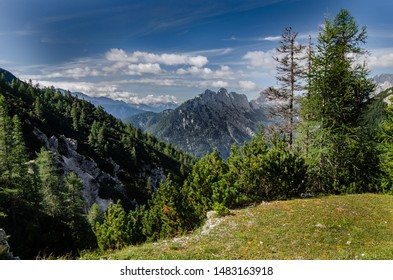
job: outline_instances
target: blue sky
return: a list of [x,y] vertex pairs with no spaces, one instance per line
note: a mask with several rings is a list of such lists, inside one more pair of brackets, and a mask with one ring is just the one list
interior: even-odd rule
[[299,41],[304,44],[309,34],[315,39],[326,15],[332,17],[342,8],[348,9],[360,26],[367,25],[368,40],[365,46],[371,53],[368,61],[371,74],[393,73],[393,1],[335,0],[268,0],[264,1],[230,0],[225,1],[213,0],[161,0],[126,1],[122,0],[70,0],[66,1],[22,0],[0,0],[0,67],[7,69],[23,79],[30,79],[45,86],[51,85],[96,96],[107,96],[128,102],[158,103],[168,101],[182,102],[197,95],[207,89],[216,90],[222,86],[231,91],[241,92],[252,98],[265,87],[275,85],[274,49],[279,46],[279,37],[285,27],[291,26],[299,35]]

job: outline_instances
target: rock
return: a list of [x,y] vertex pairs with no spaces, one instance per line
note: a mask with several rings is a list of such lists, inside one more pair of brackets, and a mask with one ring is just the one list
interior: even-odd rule
[[12,252],[10,252],[10,247],[7,241],[7,236],[5,231],[3,230],[5,229],[0,228],[0,260],[19,260],[19,257],[14,257]]
[[6,239],[6,234],[4,230],[2,229],[0,229],[0,258],[6,254],[7,253],[8,253],[10,248],[8,243]]
[[92,204],[96,202],[99,206],[102,212],[106,211],[109,204],[114,201],[110,199],[99,198],[98,194],[102,185],[109,185],[113,187],[113,189],[120,193],[125,193],[123,183],[117,178],[118,173],[122,171],[120,166],[110,158],[108,161],[113,167],[113,174],[109,174],[101,170],[93,159],[83,155],[78,152],[78,144],[76,140],[60,135],[59,137],[53,136],[49,137],[37,128],[34,126],[33,133],[48,150],[52,151],[55,155],[56,164],[60,167],[63,173],[68,174],[74,172],[82,181],[84,186],[83,195],[86,201],[85,210],[86,214],[88,212]]

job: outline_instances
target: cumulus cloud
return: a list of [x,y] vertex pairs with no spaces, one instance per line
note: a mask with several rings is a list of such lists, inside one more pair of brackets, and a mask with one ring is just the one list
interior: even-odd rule
[[393,49],[382,49],[380,50],[376,50],[372,51],[372,55],[366,58],[369,67],[374,69],[377,68],[388,68],[393,67]]
[[216,82],[212,82],[212,86],[215,87],[223,88],[224,86],[224,88],[228,86],[228,82],[220,81],[214,81]]
[[114,61],[116,62],[120,61],[125,62],[130,62],[135,63],[139,60],[136,58],[128,56],[126,52],[125,51],[121,49],[113,48],[105,54],[106,59],[110,61]]
[[70,78],[79,79],[85,77],[96,77],[101,75],[103,74],[99,71],[91,68],[87,66],[85,67],[77,67],[63,70],[59,72],[54,72],[47,75],[48,78]]
[[240,81],[238,82],[239,86],[242,90],[251,91],[257,90],[258,87],[257,87],[256,83],[255,83],[251,81]]
[[150,63],[142,64],[144,63],[141,63],[137,64],[132,64],[128,65],[128,70],[127,68],[126,74],[131,75],[140,75],[146,73],[154,74],[158,74],[164,72],[161,68],[159,64],[155,63]]
[[275,68],[275,59],[274,61],[273,57],[275,54],[275,50],[269,50],[265,52],[263,51],[250,51],[245,54],[242,58],[248,60],[249,64],[249,67],[254,68],[266,68],[270,69]]
[[193,86],[203,89],[210,88],[225,88],[229,86],[229,83],[224,81],[218,80],[220,81],[202,81],[194,83]]
[[195,66],[190,67],[186,69],[182,68],[178,69],[176,72],[177,74],[184,75],[188,74],[205,79],[233,79],[235,78],[235,74],[230,67],[223,65],[221,65],[219,69],[215,70],[205,67],[203,68],[199,68]]

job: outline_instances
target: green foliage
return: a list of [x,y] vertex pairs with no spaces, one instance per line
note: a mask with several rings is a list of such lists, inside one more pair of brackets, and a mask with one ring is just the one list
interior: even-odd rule
[[224,205],[221,203],[219,203],[215,202],[212,207],[212,209],[216,212],[219,217],[221,217],[226,216],[230,214],[230,210]]
[[153,198],[149,203],[149,210],[145,213],[143,221],[143,233],[151,240],[156,240],[164,237],[177,235],[181,229],[180,213],[182,209],[179,209],[181,204],[180,193],[176,186],[168,179],[165,183],[161,182],[160,186],[157,190]]
[[266,178],[264,192],[267,197],[288,198],[299,197],[305,190],[305,182],[307,170],[307,167],[303,158],[298,155],[287,147],[285,139],[279,138],[276,134],[270,141],[271,147],[266,155],[265,162],[266,162],[264,170]]
[[220,183],[221,178],[227,171],[227,165],[220,157],[216,149],[211,154],[207,154],[204,158],[202,158],[195,164],[191,173],[185,182],[183,187],[183,191],[187,196],[191,204],[194,205],[199,216],[203,216],[212,206],[215,202],[224,203],[226,198],[225,189]]
[[368,77],[368,71],[365,64],[359,64],[355,59],[366,53],[362,46],[367,38],[365,26],[361,30],[347,10],[341,10],[333,20],[327,19],[318,36],[317,50],[311,58],[312,64],[309,77],[308,94],[302,99],[302,112],[303,122],[299,131],[301,135],[299,145],[310,169],[310,183],[314,192],[330,192],[335,193],[368,191],[372,181],[372,174],[376,161],[373,157],[373,144],[368,141],[360,122],[365,105],[374,89],[374,84]]
[[[386,107],[386,119],[380,123],[380,128],[379,132],[377,136],[380,142],[379,148],[380,154],[380,166],[384,176],[381,177],[380,187],[379,191],[387,193],[393,194],[393,105],[391,104]],[[390,102],[392,102],[392,97],[390,97]]]
[[228,214],[228,208],[237,207],[264,199],[270,200],[272,199],[298,197],[305,191],[305,187],[307,168],[304,160],[287,146],[285,139],[276,136],[269,140],[269,147],[267,144],[261,131],[254,137],[250,143],[246,143],[242,148],[240,154],[236,145],[232,147],[229,159],[225,162],[219,158],[218,153],[214,152],[201,159],[195,164],[192,172],[184,185],[183,190],[187,195],[189,200],[195,207],[199,216],[203,217],[208,210],[212,209],[222,214]]
[[143,207],[127,213],[123,208],[119,199],[119,201],[115,204],[110,204],[106,212],[102,221],[98,220],[97,221],[94,226],[94,232],[97,239],[98,246],[101,251],[109,249],[117,249],[130,244],[137,244],[142,242],[146,239],[143,234],[143,227],[144,209]]
[[60,178],[58,174],[58,171],[54,164],[54,155],[53,153],[42,148],[40,152],[37,156],[36,162],[38,169],[38,174],[41,184],[41,191],[43,202],[42,200],[43,206],[48,215],[54,217],[60,215],[61,211],[61,191]]
[[127,226],[127,215],[121,205],[120,200],[115,204],[111,204],[108,209],[104,216],[104,220],[102,224],[98,223],[96,225],[94,231],[97,238],[98,245],[101,250],[121,248],[125,245],[129,244],[130,239],[129,230]]
[[[101,170],[119,178],[124,186],[124,193],[120,193],[109,184],[101,186],[99,195],[105,198],[115,200],[120,197],[126,211],[132,209],[131,197],[140,205],[145,204],[151,197],[151,190],[146,189],[147,179],[155,169],[160,168],[172,173],[174,182],[181,184],[191,169],[194,159],[190,156],[130,125],[125,124],[84,100],[79,99],[66,92],[61,93],[52,87],[40,89],[37,85],[20,81],[7,71],[0,69],[0,213],[2,225],[11,236],[14,253],[24,258],[35,258],[37,254],[73,254],[84,248],[94,247],[94,239],[85,214],[85,203],[82,197],[82,185],[75,175],[64,176],[63,170],[56,167],[53,153],[41,149],[43,145],[34,134],[34,129],[38,129],[49,137],[63,135],[76,140],[78,144],[78,153],[93,159]],[[127,213],[127,223],[138,221],[135,226],[128,226],[135,229],[130,242],[140,242],[145,238],[142,232],[142,223],[143,211]],[[91,221],[102,222],[97,212]],[[119,171],[114,171],[113,162],[120,166]],[[146,178],[139,176],[146,173]]]
[[97,223],[102,223],[104,218],[104,216],[99,207],[97,203],[93,203],[88,213],[88,221],[93,229],[96,224]]

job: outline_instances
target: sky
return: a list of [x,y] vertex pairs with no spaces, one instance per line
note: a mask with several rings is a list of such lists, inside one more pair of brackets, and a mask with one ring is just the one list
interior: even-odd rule
[[383,73],[393,73],[393,1],[372,0],[225,0],[100,0],[51,0],[0,0],[0,67],[8,70],[23,80],[30,80],[41,85],[82,92],[92,96],[105,96],[132,103],[158,104],[168,102],[183,102],[200,94],[206,89],[217,90],[222,87],[228,90],[246,94],[250,100],[266,87],[276,85],[276,65],[273,57],[284,28],[291,27],[298,35],[299,43],[307,44],[309,34],[315,40],[326,17],[333,18],[343,8],[348,10],[360,27],[366,25],[368,34],[366,49],[370,51],[367,61],[372,76]]

